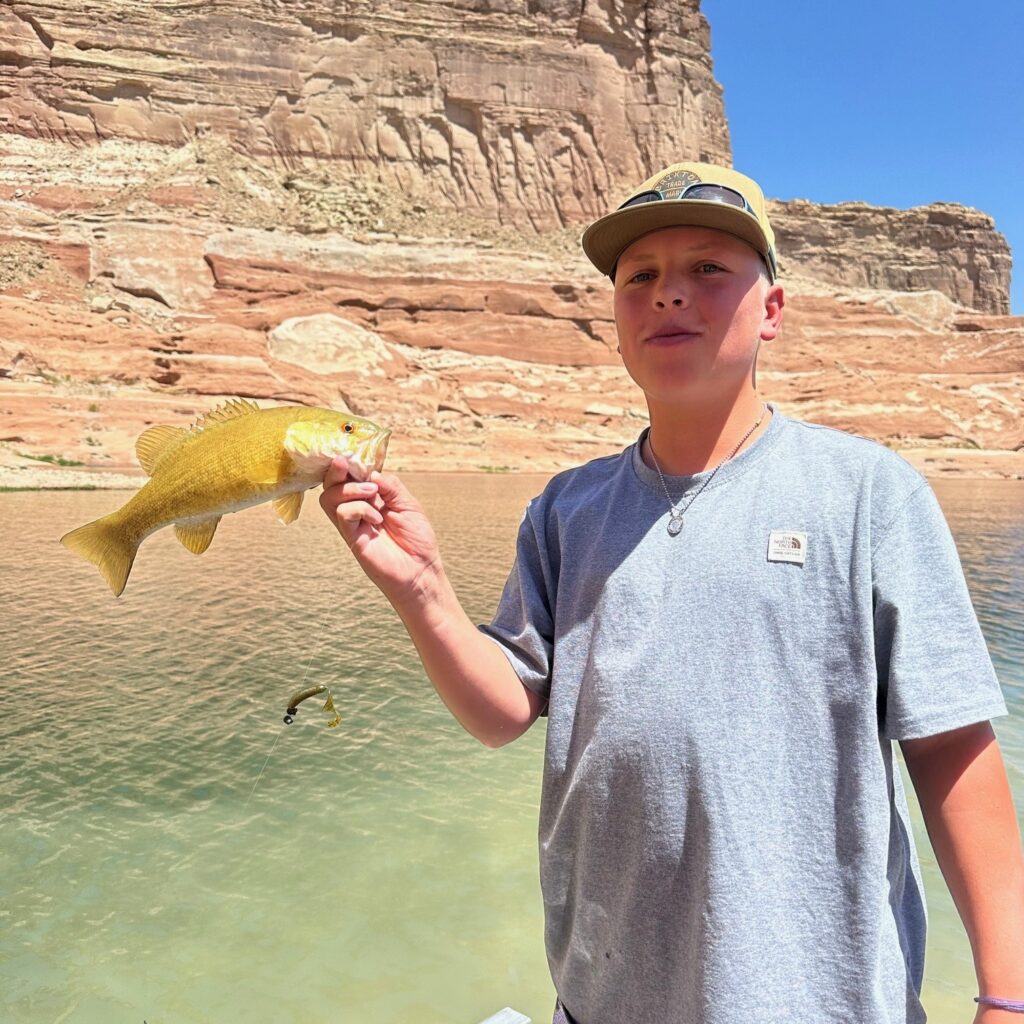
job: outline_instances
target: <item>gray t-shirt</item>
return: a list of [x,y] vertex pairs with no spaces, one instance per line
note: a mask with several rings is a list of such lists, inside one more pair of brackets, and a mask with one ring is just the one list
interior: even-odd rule
[[[930,735],[1007,713],[951,537],[930,486],[904,459],[865,439],[774,413],[767,430],[751,447],[724,465],[687,510],[681,534],[668,535],[668,503],[657,475],[639,457],[639,444],[556,476],[528,507],[519,531],[516,560],[492,625],[479,627],[502,647],[524,684],[549,700],[539,836],[548,959],[558,995],[580,1024],[821,1024],[918,1024],[926,1019],[920,1001],[925,943],[925,899],[892,740]],[[710,474],[665,478],[674,500],[699,488]]]

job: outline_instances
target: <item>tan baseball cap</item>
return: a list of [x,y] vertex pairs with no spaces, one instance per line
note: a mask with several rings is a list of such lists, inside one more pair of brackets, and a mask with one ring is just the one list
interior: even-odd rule
[[612,276],[621,253],[639,237],[659,229],[678,226],[693,226],[713,228],[730,233],[751,245],[764,259],[773,283],[777,275],[774,234],[766,212],[763,191],[751,178],[727,167],[704,163],[676,163],[658,172],[640,185],[618,209],[592,223],[581,236],[583,249],[594,266],[605,275]]

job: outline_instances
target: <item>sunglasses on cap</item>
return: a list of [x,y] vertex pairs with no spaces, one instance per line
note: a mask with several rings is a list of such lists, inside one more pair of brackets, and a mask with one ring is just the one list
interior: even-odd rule
[[[675,188],[664,191],[648,190],[630,198],[617,209],[620,210],[647,203],[665,200],[682,200],[689,199],[722,203],[739,208],[757,220],[757,215],[749,203],[740,192],[730,187],[704,182],[696,182],[682,188]],[[766,257],[773,279],[777,274],[777,267],[773,251],[770,248]]]

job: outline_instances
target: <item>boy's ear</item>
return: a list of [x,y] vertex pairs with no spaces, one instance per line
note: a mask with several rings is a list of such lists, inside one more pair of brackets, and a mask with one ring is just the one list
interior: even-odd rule
[[785,301],[782,285],[774,284],[766,289],[764,299],[764,315],[759,336],[761,340],[766,342],[774,340],[778,334],[781,326]]

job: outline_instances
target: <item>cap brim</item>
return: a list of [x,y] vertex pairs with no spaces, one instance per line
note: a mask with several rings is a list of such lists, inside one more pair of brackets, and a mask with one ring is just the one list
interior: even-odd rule
[[610,275],[622,252],[637,239],[653,231],[668,227],[685,226],[705,227],[725,231],[750,244],[771,266],[770,247],[761,227],[753,216],[738,208],[721,202],[692,199],[654,201],[614,212],[592,223],[582,235],[582,248],[594,266],[605,275]]

